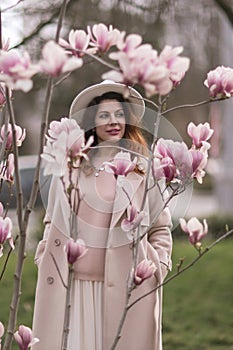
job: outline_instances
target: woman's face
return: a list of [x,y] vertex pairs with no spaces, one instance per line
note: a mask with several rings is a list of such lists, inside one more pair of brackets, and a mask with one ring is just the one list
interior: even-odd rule
[[98,143],[105,141],[117,141],[123,138],[125,132],[125,128],[126,122],[124,111],[121,103],[114,99],[112,100],[103,100],[98,106],[97,112],[95,118],[95,126],[96,134],[98,139]]

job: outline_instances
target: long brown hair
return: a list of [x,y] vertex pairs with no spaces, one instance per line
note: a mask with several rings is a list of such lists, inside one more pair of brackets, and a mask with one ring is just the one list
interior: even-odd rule
[[[142,130],[139,119],[133,112],[129,101],[120,94],[115,92],[108,92],[100,96],[96,97],[89,103],[83,116],[82,121],[80,124],[80,127],[85,130],[85,136],[86,142],[92,134],[94,137],[94,141],[92,146],[98,146],[98,139],[95,130],[95,117],[97,112],[98,106],[103,100],[116,100],[121,103],[125,115],[126,123],[125,128],[125,132],[123,138],[119,142],[119,146],[123,147],[136,152],[143,155],[148,156],[148,146],[146,141],[143,135]],[[136,167],[135,171],[141,173],[145,173],[137,167]]]

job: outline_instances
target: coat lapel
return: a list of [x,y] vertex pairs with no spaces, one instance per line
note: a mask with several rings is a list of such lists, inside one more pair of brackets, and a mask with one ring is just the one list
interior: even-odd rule
[[[130,172],[126,177],[124,176],[118,176],[116,186],[116,192],[115,199],[113,205],[112,217],[111,221],[110,228],[113,228],[118,222],[121,217],[122,216],[129,205],[142,182],[143,181],[143,177],[138,174],[134,172]],[[142,193],[143,195],[143,190]]]

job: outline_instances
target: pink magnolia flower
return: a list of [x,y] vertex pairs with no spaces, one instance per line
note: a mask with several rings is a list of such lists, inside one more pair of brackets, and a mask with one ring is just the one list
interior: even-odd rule
[[12,249],[14,249],[14,245],[11,231],[12,229],[12,222],[10,218],[8,217],[5,218],[1,217],[0,218],[0,258],[3,254],[3,245],[7,239]]
[[21,90],[27,93],[31,89],[33,84],[31,79],[33,75],[35,75],[38,71],[38,66],[32,64],[29,56],[27,52],[21,54],[16,50],[11,50],[7,52],[5,51],[1,51],[0,58],[0,79],[10,88],[17,90]]
[[67,254],[67,259],[69,264],[74,264],[75,262],[86,254],[88,250],[86,247],[85,243],[83,240],[79,239],[76,241],[75,241],[71,238],[70,238],[67,243],[65,247],[65,250]]
[[0,337],[1,339],[4,333],[4,324],[3,326],[2,322],[0,322]]
[[73,129],[77,128],[81,129],[80,128],[76,121],[76,120],[70,118],[64,117],[59,121],[53,120],[55,121],[50,122],[48,132],[49,137],[46,138],[51,142],[53,142],[58,139],[59,136],[62,131],[66,132],[68,135]]
[[[166,170],[172,174],[178,179],[182,181],[185,181],[189,179],[193,173],[192,168],[192,158],[188,149],[187,145],[183,142],[168,140],[162,138],[158,140],[156,148],[156,153],[160,154],[161,158],[164,158],[165,166],[168,162],[168,168]],[[176,168],[176,172],[173,167],[171,167],[172,163]],[[170,161],[166,158],[171,158],[171,163]]]
[[132,162],[131,159],[130,153],[121,151],[116,154],[112,162],[104,162],[103,164],[105,167],[105,171],[109,173],[112,173],[117,176],[119,175],[123,175],[125,176],[130,172],[134,171],[137,161],[137,160],[136,156]]
[[192,217],[186,223],[186,220],[182,218],[178,221],[180,221],[180,225],[182,230],[189,235],[189,240],[191,244],[199,246],[199,245],[204,236],[205,237],[208,232],[208,227],[207,223],[205,219],[203,221],[203,225],[196,217]]
[[[10,149],[12,148],[13,140],[13,134],[11,122],[10,124],[9,122],[6,128],[5,124],[2,126],[0,134],[0,143],[3,143],[5,135],[6,134],[7,141],[6,144],[6,149]],[[15,135],[16,139],[16,143],[17,147],[20,147],[25,139],[26,137],[26,129],[21,127],[17,125],[15,125],[15,129],[16,133]]]
[[60,122],[58,121],[54,121],[50,123],[50,127],[48,133],[49,134],[47,144],[44,146],[43,153],[41,156],[45,161],[44,172],[45,175],[53,174],[53,175],[62,177],[65,173],[68,165],[68,162],[72,164],[73,167],[78,167],[80,163],[81,158],[88,158],[86,152],[90,147],[93,142],[93,137],[90,137],[85,144],[85,134],[83,129],[81,129],[75,120],[66,118],[62,118]]
[[15,168],[14,163],[14,154],[12,153],[10,153],[7,159],[2,161],[0,164],[0,179],[7,181],[11,183],[13,183],[14,179],[14,172]]
[[80,128],[80,127],[74,119],[62,118],[60,122],[58,121],[53,121],[50,123],[50,127],[48,131],[49,137],[47,138],[51,143],[55,143],[56,146],[59,143],[63,144],[63,149],[65,149],[68,156],[73,159],[79,157],[86,157],[85,151],[88,149],[93,141],[93,137],[90,137],[85,145],[85,134],[84,130]]
[[66,49],[71,50],[71,51],[74,56],[81,57],[87,53],[89,53],[94,54],[97,50],[97,48],[88,48],[90,41],[90,35],[88,34],[83,30],[74,30],[72,29],[69,34],[68,41],[68,42],[61,38],[60,38],[59,42],[60,46],[64,47]]
[[136,269],[134,278],[134,282],[136,286],[141,284],[142,283],[147,279],[153,276],[156,270],[155,264],[152,261],[144,259],[138,264]]
[[176,175],[176,167],[171,158],[170,157],[166,157],[164,158],[154,158],[152,169],[153,175],[156,180],[161,180],[159,179],[165,178],[166,179],[166,183],[169,183],[174,180],[174,179]]
[[150,45],[142,45],[137,48],[133,49],[128,52],[112,53],[110,58],[116,58],[117,56],[120,71],[112,70],[102,75],[102,79],[108,79],[124,83],[128,85],[140,84],[145,90],[147,98],[155,94],[166,95],[171,91],[173,86],[172,82],[169,77],[169,72],[165,65],[161,64],[158,59],[157,51],[153,50]]
[[197,125],[196,125],[192,122],[191,121],[188,125],[187,130],[188,134],[192,139],[193,144],[196,148],[200,148],[202,145],[203,141],[207,141],[213,135],[214,131],[215,130],[211,129],[209,123],[207,122],[203,124],[201,123]]
[[4,211],[4,208],[2,203],[0,201],[0,216],[2,216]]
[[150,44],[142,44],[141,46],[142,41],[142,37],[140,35],[136,34],[129,34],[125,39],[125,32],[121,32],[118,38],[116,45],[119,50],[120,51],[110,53],[109,56],[110,58],[115,60],[119,59],[122,55],[126,54],[128,58],[135,58],[142,51],[151,50],[152,48]]
[[105,24],[102,23],[98,24],[94,24],[92,28],[88,25],[87,31],[90,36],[91,42],[90,44],[95,47],[101,52],[107,52],[112,46],[116,45],[117,42],[121,34],[119,30],[117,29],[113,29],[112,25],[109,26],[109,29]]
[[162,51],[159,56],[160,61],[168,68],[169,72],[169,77],[174,84],[175,86],[180,83],[180,82],[183,78],[190,65],[190,59],[186,57],[182,57],[178,56],[183,52],[183,47],[174,47],[174,48],[168,45],[166,45]]
[[37,338],[33,338],[32,330],[30,328],[23,325],[20,325],[18,329],[19,330],[14,333],[14,338],[19,347],[20,350],[26,350],[30,347],[36,344],[40,340]]
[[4,334],[4,332],[5,330],[3,325],[1,321],[0,324],[0,350],[1,350],[1,340],[3,339],[1,339]]
[[205,171],[203,170],[207,163],[207,157],[205,157],[203,153],[199,150],[196,150],[193,149],[189,150],[192,157],[192,167],[193,171],[192,176],[193,178],[197,178],[198,183],[202,183],[202,178],[204,177],[205,173]]
[[207,78],[204,82],[204,84],[209,90],[210,97],[213,98],[219,97],[222,98],[228,98],[232,96],[233,96],[233,69],[229,67],[219,66],[217,68],[211,71],[207,74]]
[[129,53],[131,52],[134,53],[136,48],[138,48],[140,44],[141,46],[142,41],[142,37],[140,35],[136,34],[130,34],[125,38],[124,39],[125,33],[126,32],[122,32],[118,39],[117,45],[118,49],[124,52]]
[[61,75],[59,74],[66,73],[72,71],[81,67],[83,63],[82,59],[75,57],[69,57],[66,52],[66,51],[53,41],[52,40],[48,42],[47,42],[43,48],[42,51],[42,55],[43,59],[40,62],[40,70],[44,73],[51,76],[55,77]]
[[81,157],[88,159],[86,152],[94,141],[94,137],[92,136],[91,135],[86,144],[85,143],[85,139],[84,130],[76,128],[77,129],[72,130],[68,135],[67,133],[67,152],[69,156],[74,162],[74,164],[76,164],[76,160],[78,160],[77,165],[79,165],[79,161]]
[[44,161],[43,167],[44,175],[52,175],[60,177],[62,177],[65,175],[67,168],[67,162],[66,145],[65,143],[66,135],[63,131],[63,133],[61,133],[59,138],[59,142],[53,142],[47,141],[47,142],[43,149],[43,154],[42,152],[41,157]]
[[133,205],[130,205],[127,209],[127,218],[124,218],[121,223],[121,227],[124,232],[128,232],[138,227],[144,216],[144,212],[143,211],[139,212]]
[[10,38],[8,37],[7,39],[3,38],[2,39],[2,50],[4,51],[8,51],[10,46]]

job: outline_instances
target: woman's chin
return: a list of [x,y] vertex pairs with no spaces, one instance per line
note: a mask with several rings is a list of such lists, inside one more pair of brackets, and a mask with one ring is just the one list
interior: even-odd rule
[[103,141],[102,142],[109,144],[114,144],[118,143],[121,139],[120,137],[112,137]]

